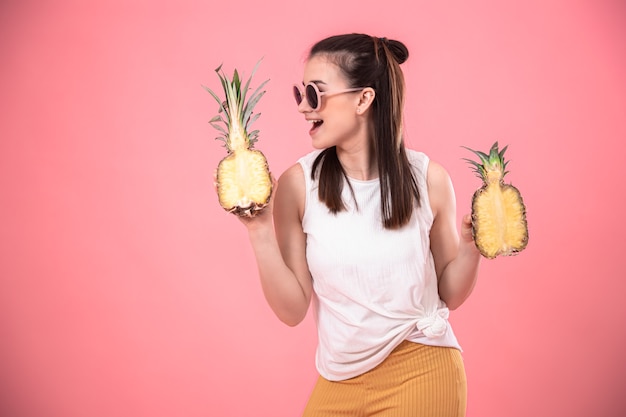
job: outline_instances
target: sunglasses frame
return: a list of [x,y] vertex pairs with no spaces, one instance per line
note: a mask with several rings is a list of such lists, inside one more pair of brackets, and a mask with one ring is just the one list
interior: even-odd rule
[[[293,89],[294,97],[298,106],[305,100],[309,106],[312,110],[316,111],[320,109],[321,105],[322,96],[330,96],[353,92],[360,91],[368,87],[362,87],[352,88],[330,91],[320,91],[317,85],[312,82],[308,82],[304,87],[304,92],[298,84],[294,84]],[[310,101],[307,92],[307,90],[309,87],[313,89],[316,95],[317,101],[317,105],[314,107]]]

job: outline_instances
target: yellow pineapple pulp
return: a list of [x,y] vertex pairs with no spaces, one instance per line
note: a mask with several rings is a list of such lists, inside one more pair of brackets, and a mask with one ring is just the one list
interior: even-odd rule
[[253,217],[266,207],[269,202],[272,191],[272,181],[267,160],[262,152],[253,148],[254,144],[258,139],[259,130],[250,131],[250,127],[254,121],[258,119],[261,113],[253,113],[253,109],[265,92],[261,90],[268,80],[262,83],[246,101],[250,82],[260,63],[259,61],[252,72],[251,76],[243,87],[236,68],[231,81],[221,70],[221,65],[215,70],[220,80],[225,96],[224,101],[208,87],[204,87],[220,105],[218,115],[211,119],[210,124],[221,133],[216,139],[224,142],[228,155],[219,162],[216,174],[216,185],[219,203],[227,211],[240,216]]
[[505,184],[503,178],[509,172],[505,170],[508,163],[503,159],[507,146],[499,151],[497,142],[492,145],[489,154],[467,148],[479,157],[480,162],[467,159],[473,166],[476,173],[483,182],[483,186],[474,193],[472,200],[472,225],[475,244],[484,257],[491,259],[501,255],[505,256],[517,254],[526,247],[528,240],[528,232],[525,206],[519,190],[510,184]]

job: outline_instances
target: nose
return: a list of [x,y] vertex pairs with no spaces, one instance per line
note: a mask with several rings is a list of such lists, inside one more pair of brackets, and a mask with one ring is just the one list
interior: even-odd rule
[[297,104],[297,106],[298,112],[303,113],[309,112],[312,110],[306,99],[307,98],[303,98],[299,104]]
[[[304,92],[302,90],[297,84],[294,84],[293,89],[293,96],[297,106],[298,112],[303,113],[312,110],[310,107],[307,99]],[[300,99],[300,101],[298,104],[298,99]]]

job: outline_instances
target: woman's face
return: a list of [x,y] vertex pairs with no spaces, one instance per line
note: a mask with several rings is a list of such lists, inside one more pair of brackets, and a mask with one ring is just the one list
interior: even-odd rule
[[302,113],[308,121],[312,123],[309,133],[312,139],[312,143],[315,148],[322,149],[332,146],[349,146],[349,143],[362,139],[359,134],[363,128],[362,123],[358,123],[357,108],[359,101],[359,91],[336,94],[331,93],[349,88],[348,84],[337,66],[322,56],[314,56],[307,61],[304,69],[302,90],[306,84],[311,82],[316,84],[321,93],[328,91],[329,95],[321,95],[321,104],[318,110],[313,110],[305,98],[298,106],[298,111]]

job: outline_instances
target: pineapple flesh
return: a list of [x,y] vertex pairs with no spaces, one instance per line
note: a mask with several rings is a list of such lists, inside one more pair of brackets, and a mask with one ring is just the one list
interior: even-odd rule
[[490,260],[500,255],[505,256],[514,255],[525,249],[528,241],[528,232],[525,206],[519,190],[510,184],[504,183],[504,176],[509,172],[505,170],[508,162],[503,159],[507,146],[500,151],[497,142],[492,145],[489,154],[466,148],[479,157],[479,162],[470,159],[466,159],[473,167],[478,176],[483,182],[483,186],[474,193],[472,200],[472,227],[475,244],[482,255]]
[[243,86],[237,70],[235,69],[231,80],[223,71],[221,65],[215,70],[220,80],[225,96],[225,101],[209,88],[204,87],[219,104],[218,115],[211,119],[210,123],[220,134],[216,139],[224,142],[228,154],[219,162],[216,172],[216,186],[219,203],[227,211],[242,217],[253,217],[260,213],[268,204],[272,193],[273,185],[268,163],[263,153],[253,148],[254,144],[258,139],[259,130],[251,131],[250,127],[254,121],[258,119],[261,113],[254,113],[253,109],[265,92],[261,90],[269,80],[264,82],[246,99],[251,80],[261,61],[258,62],[247,81]]

